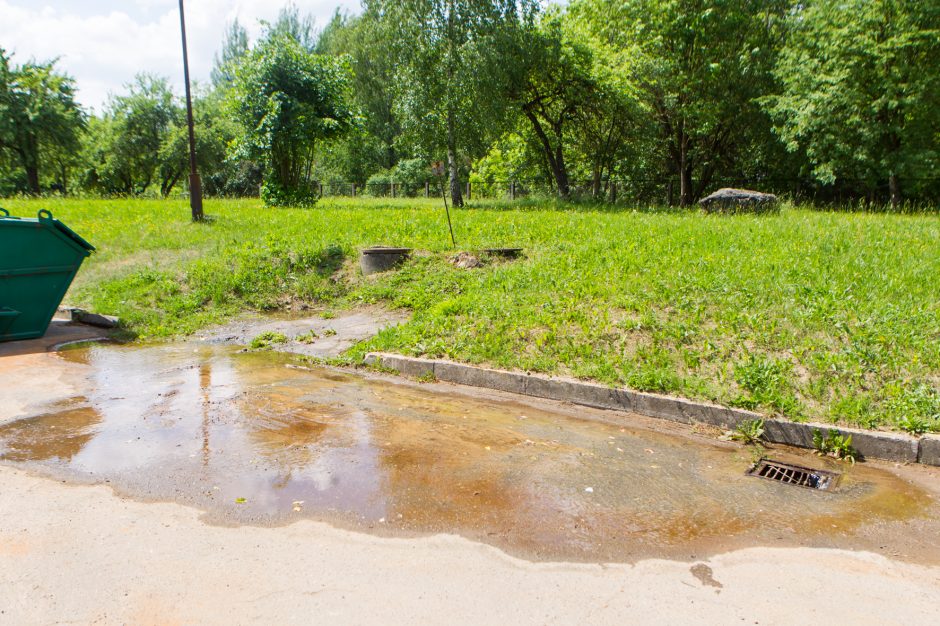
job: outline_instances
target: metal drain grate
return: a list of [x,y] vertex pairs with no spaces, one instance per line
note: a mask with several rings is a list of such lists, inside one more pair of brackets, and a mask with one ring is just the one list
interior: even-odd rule
[[840,475],[834,472],[803,467],[765,459],[761,459],[746,473],[749,475],[812,489],[823,490],[830,490],[838,484]]

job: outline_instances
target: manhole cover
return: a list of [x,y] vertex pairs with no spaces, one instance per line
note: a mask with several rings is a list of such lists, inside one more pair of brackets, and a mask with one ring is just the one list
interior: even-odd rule
[[802,487],[820,490],[830,490],[838,484],[840,474],[824,470],[820,470],[764,459],[760,459],[747,473],[748,475]]

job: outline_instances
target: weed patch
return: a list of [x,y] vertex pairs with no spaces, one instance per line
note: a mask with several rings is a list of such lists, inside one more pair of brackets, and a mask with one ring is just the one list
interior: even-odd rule
[[272,331],[267,331],[258,335],[251,340],[249,347],[254,350],[260,350],[269,349],[274,346],[280,344],[287,343],[289,340],[287,336],[281,333]]

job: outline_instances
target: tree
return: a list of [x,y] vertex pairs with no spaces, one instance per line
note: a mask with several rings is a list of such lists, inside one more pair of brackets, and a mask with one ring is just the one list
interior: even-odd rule
[[618,165],[626,161],[638,161],[640,156],[638,152],[649,143],[637,127],[640,116],[635,102],[616,90],[600,83],[595,79],[597,90],[590,102],[580,109],[574,123],[573,144],[589,169],[592,197],[600,200],[607,192],[603,185],[604,181],[612,179],[619,169]]
[[[160,174],[161,150],[173,126],[182,123],[182,111],[166,79],[147,74],[139,74],[133,83],[128,86],[128,94],[112,97],[104,117],[95,127],[92,137],[93,145],[89,148],[90,170],[85,178],[108,193],[140,194],[145,192]],[[165,191],[166,181],[161,181],[161,191]]]
[[[197,93],[194,103],[194,125],[196,144],[196,159],[199,170],[208,173],[206,184],[207,191],[218,191],[219,182],[218,175],[225,165],[227,146],[235,139],[236,131],[233,121],[224,113],[221,93],[217,92]],[[165,198],[188,172],[189,162],[188,128],[184,119],[181,115],[170,127],[158,152],[160,191]]]
[[733,166],[737,158],[751,149],[753,132],[770,124],[755,100],[771,90],[773,83],[772,69],[785,32],[785,17],[791,3],[785,0],[575,0],[569,10],[596,39],[596,46],[610,50],[605,61],[619,74],[625,90],[633,93],[659,130],[670,173],[679,176],[681,205],[689,205],[708,187],[723,167]]
[[533,0],[379,0],[366,5],[395,30],[396,54],[399,64],[395,82],[396,104],[406,138],[413,143],[416,156],[430,156],[444,150],[447,155],[450,193],[454,206],[463,206],[460,178],[462,159],[485,155],[487,138],[499,135],[507,118],[506,112],[510,104],[507,84],[519,31],[531,25],[537,6]]
[[514,100],[535,133],[559,196],[566,199],[570,192],[568,164],[566,160],[566,131],[573,121],[586,115],[586,108],[595,101],[597,86],[592,76],[592,58],[589,48],[570,39],[563,30],[561,15],[551,15],[542,20],[538,29],[526,34],[522,65],[515,80],[509,82]]
[[394,85],[396,69],[391,28],[379,19],[375,9],[367,6],[361,15],[350,17],[337,11],[319,36],[316,52],[334,56],[349,55],[353,76],[352,87],[354,102],[364,117],[361,132],[351,134],[343,140],[333,145],[320,163],[343,179],[363,183],[376,171],[392,169],[399,161],[398,141],[401,134],[401,126],[395,107]]
[[302,14],[296,4],[289,2],[279,11],[278,17],[273,24],[267,24],[268,28],[265,36],[270,39],[286,36],[293,39],[308,52],[313,52],[316,47],[318,38],[314,20],[312,16]]
[[317,142],[342,136],[359,123],[351,101],[349,61],[310,53],[292,36],[283,33],[273,35],[262,41],[238,67],[229,104],[243,130],[243,136],[236,142],[239,156],[260,162],[264,169],[263,200],[271,205],[294,204],[306,205],[316,201],[309,187]]
[[846,0],[836,3],[814,2],[794,13],[794,31],[775,71],[783,86],[781,94],[764,100],[778,123],[777,130],[791,150],[805,149],[816,179],[828,184],[844,178],[857,182],[872,195],[881,182],[887,181],[889,200],[896,208],[901,201],[904,178],[913,184],[923,178],[936,177],[940,169],[937,139],[940,128],[940,10],[940,3],[911,0]]
[[84,113],[74,98],[74,82],[72,78],[55,70],[55,61],[44,63],[29,62],[19,67],[12,66],[4,50],[0,48],[0,151],[9,153],[10,160],[18,164],[25,174],[27,189],[31,194],[41,193],[40,176],[44,160],[54,151],[77,151],[80,145],[80,138],[85,125]]
[[210,76],[212,84],[215,88],[220,89],[228,88],[234,80],[234,75],[237,65],[249,51],[248,35],[244,27],[235,19],[228,27],[223,36],[222,48],[214,57],[214,61]]

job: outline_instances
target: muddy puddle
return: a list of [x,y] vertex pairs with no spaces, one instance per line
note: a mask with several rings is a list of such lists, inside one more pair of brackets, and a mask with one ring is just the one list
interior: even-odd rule
[[853,467],[790,451],[774,451],[778,459],[845,472],[837,491],[824,493],[744,476],[753,458],[748,449],[699,437],[649,430],[658,423],[636,417],[629,428],[588,418],[613,414],[547,403],[520,403],[511,397],[436,384],[424,385],[324,368],[303,368],[297,357],[271,353],[241,353],[229,347],[191,345],[131,347],[101,345],[69,350],[51,358],[85,377],[84,393],[0,426],[0,457],[5,462],[75,482],[108,483],[123,495],[148,500],[171,500],[200,507],[212,523],[280,524],[307,517],[377,534],[406,535],[447,532],[479,540],[527,558],[590,561],[627,561],[653,556],[691,559],[737,547],[756,545],[799,545],[870,550],[906,559],[940,562],[940,536],[932,470],[860,464]]

